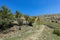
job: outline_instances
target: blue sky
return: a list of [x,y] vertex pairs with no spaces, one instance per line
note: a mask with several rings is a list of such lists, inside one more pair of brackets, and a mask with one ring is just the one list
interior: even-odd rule
[[55,14],[60,13],[60,0],[0,0],[0,6],[4,5],[10,9],[11,9],[14,14],[16,10],[17,10],[24,14],[32,16],[42,15],[47,14]]

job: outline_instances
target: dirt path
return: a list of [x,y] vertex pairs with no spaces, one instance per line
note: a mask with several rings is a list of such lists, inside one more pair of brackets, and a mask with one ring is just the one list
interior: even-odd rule
[[27,40],[38,40],[45,27],[45,25],[41,25],[38,31],[37,29],[36,31],[37,32],[31,35],[24,39]]

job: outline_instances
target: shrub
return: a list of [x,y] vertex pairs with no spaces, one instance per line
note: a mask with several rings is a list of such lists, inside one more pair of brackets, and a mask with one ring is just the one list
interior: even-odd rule
[[24,15],[26,21],[27,19],[28,21],[29,17],[28,15]]
[[34,23],[35,21],[35,17],[31,17],[27,20],[30,22]]
[[23,20],[19,19],[17,19],[18,24],[20,27],[23,23]]
[[33,26],[33,24],[35,21],[35,17],[29,17],[28,20],[29,24],[27,25],[32,26]]
[[11,21],[6,19],[2,20],[0,22],[0,30],[7,30],[5,29],[9,28],[13,26],[13,24],[11,24]]
[[55,28],[53,33],[58,35],[59,37],[60,35],[60,28],[56,28],[56,30]]
[[21,19],[17,19],[18,24],[19,26],[19,30],[21,30],[21,26],[23,25],[23,20]]
[[16,12],[15,17],[18,18],[22,16],[21,12],[17,11]]

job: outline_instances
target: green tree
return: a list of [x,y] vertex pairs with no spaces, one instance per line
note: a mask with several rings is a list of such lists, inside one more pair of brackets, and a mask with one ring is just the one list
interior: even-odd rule
[[2,6],[0,12],[2,15],[3,20],[5,18],[12,18],[13,16],[14,15],[10,12],[12,11],[7,8],[8,7]]
[[29,17],[28,15],[24,15],[26,21],[28,21]]
[[22,14],[20,12],[16,11],[16,13],[15,17],[18,18],[22,16]]
[[0,10],[0,18],[2,18],[2,10]]
[[9,16],[7,15],[9,15],[11,11],[6,7],[4,6],[1,7],[2,9],[1,8],[2,12],[2,17],[4,18],[8,18]]
[[8,16],[9,19],[14,19],[14,15],[12,13],[8,14],[9,18]]

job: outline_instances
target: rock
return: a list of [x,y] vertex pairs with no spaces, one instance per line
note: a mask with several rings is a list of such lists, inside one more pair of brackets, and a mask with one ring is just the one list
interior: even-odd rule
[[24,20],[23,23],[23,25],[28,25],[30,23],[28,21]]
[[15,26],[17,25],[14,26],[9,29],[12,31],[17,31],[19,28],[19,26]]
[[13,21],[12,24],[17,25],[18,25],[18,22],[17,21]]

